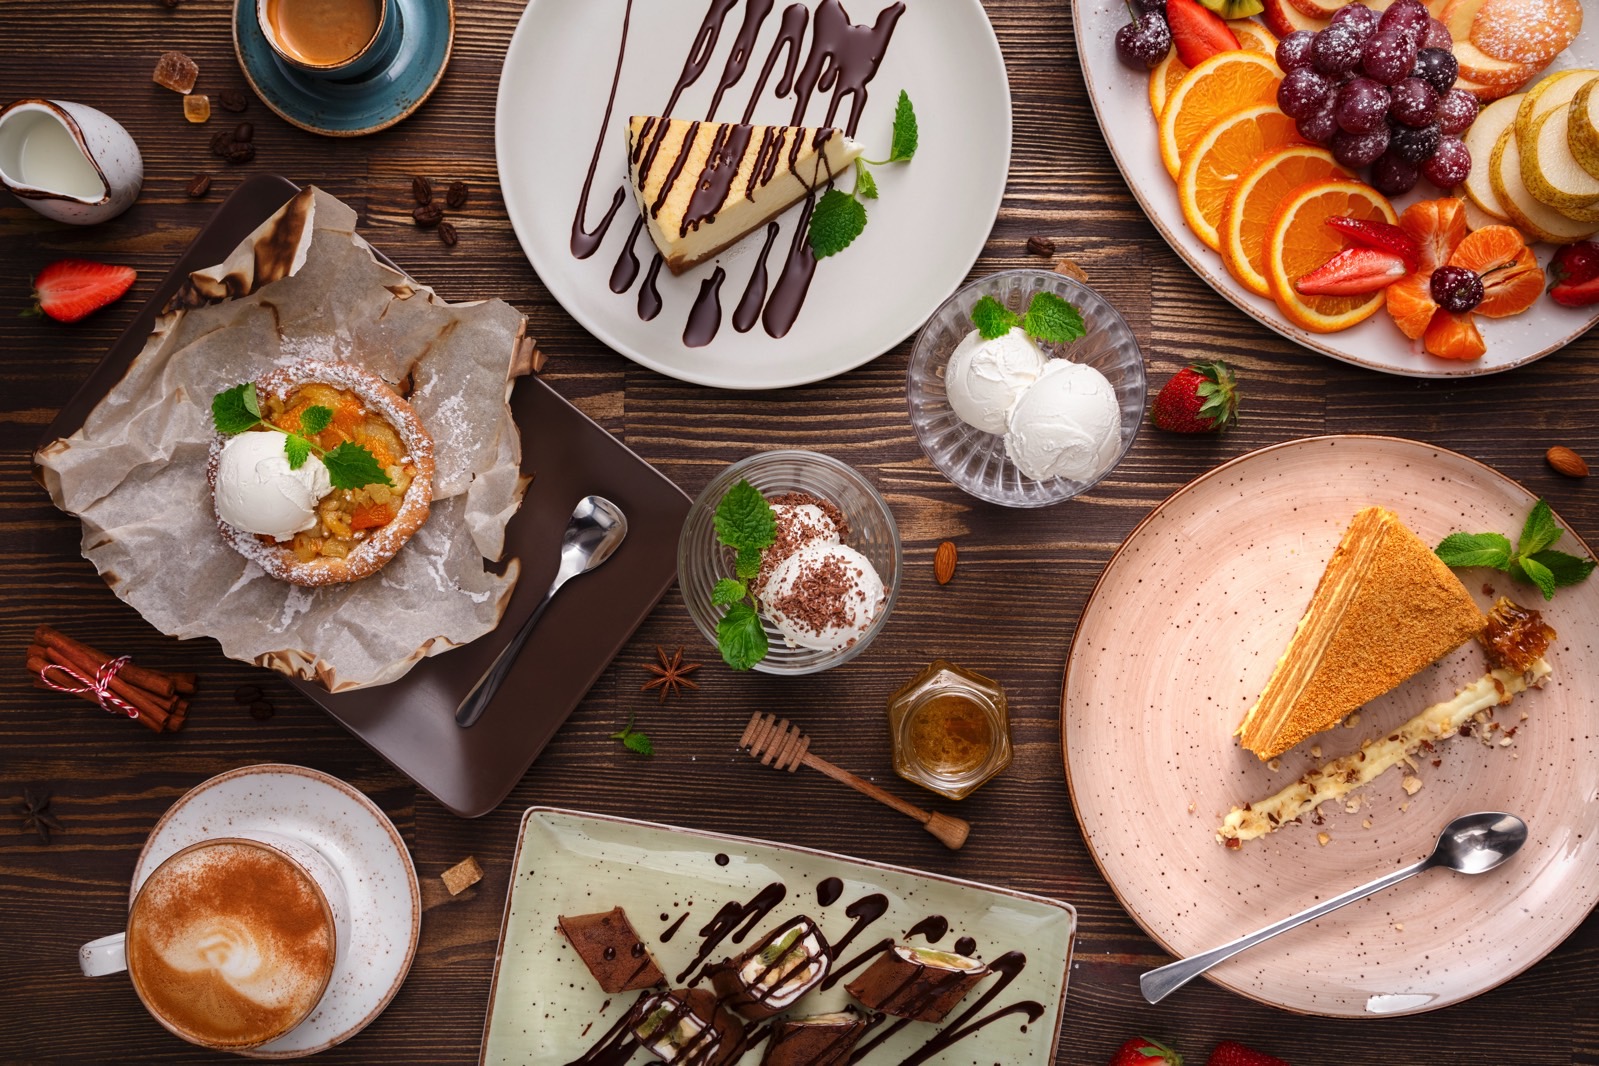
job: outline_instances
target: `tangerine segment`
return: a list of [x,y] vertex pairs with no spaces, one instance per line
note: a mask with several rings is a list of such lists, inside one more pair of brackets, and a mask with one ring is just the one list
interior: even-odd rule
[[1464,361],[1476,360],[1486,353],[1486,345],[1477,327],[1472,312],[1454,313],[1440,309],[1433,317],[1424,334],[1423,342],[1425,350],[1430,354],[1443,358]]
[[1387,287],[1385,294],[1386,307],[1398,327],[1405,336],[1413,340],[1422,337],[1439,307],[1431,296],[1431,275],[1418,272],[1411,274]]
[[1229,198],[1239,179],[1264,153],[1290,144],[1303,143],[1293,122],[1272,103],[1240,111],[1219,120],[1206,129],[1185,158],[1178,180],[1179,199],[1185,219],[1192,230],[1211,249],[1220,251],[1219,227]]
[[[1152,111],[1158,120],[1170,95],[1190,69],[1178,56],[1177,50],[1174,46],[1165,58],[1150,72],[1149,93]],[[1274,56],[1279,41],[1267,28],[1251,18],[1228,20],[1228,25],[1244,50]]]
[[1455,250],[1467,236],[1468,228],[1463,202],[1454,196],[1414,203],[1405,210],[1399,221],[1400,227],[1416,238],[1421,247],[1419,272],[1428,275],[1449,261]]
[[1273,103],[1281,74],[1273,58],[1259,53],[1239,50],[1220,53],[1207,59],[1188,72],[1168,99],[1159,124],[1161,159],[1172,178],[1178,177],[1183,157],[1206,128],[1219,119],[1258,104]]
[[1534,304],[1542,293],[1545,279],[1534,255],[1517,229],[1503,225],[1491,225],[1472,232],[1461,242],[1449,259],[1450,265],[1465,267],[1480,275],[1484,289],[1484,298],[1474,310],[1491,318],[1506,317],[1524,312]]
[[1265,273],[1266,247],[1272,221],[1279,206],[1290,191],[1311,182],[1355,176],[1336,163],[1329,151],[1319,147],[1300,144],[1271,151],[1258,158],[1236,183],[1228,197],[1219,226],[1220,249],[1229,271],[1239,283],[1257,295],[1269,297],[1272,291]]
[[1311,332],[1328,333],[1346,329],[1364,320],[1385,304],[1383,291],[1351,296],[1304,296],[1294,291],[1293,282],[1327,261],[1344,247],[1342,236],[1324,223],[1328,217],[1340,216],[1396,224],[1397,216],[1388,200],[1359,180],[1343,178],[1308,183],[1290,192],[1274,216],[1266,251],[1266,273],[1273,297],[1282,313],[1293,323]]

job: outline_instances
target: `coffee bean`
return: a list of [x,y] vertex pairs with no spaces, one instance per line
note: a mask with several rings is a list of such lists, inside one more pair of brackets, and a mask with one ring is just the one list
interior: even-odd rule
[[244,112],[248,106],[248,98],[243,91],[236,89],[226,89],[220,95],[220,104],[224,110],[235,113]]
[[1048,257],[1055,255],[1056,245],[1054,241],[1040,236],[1033,236],[1028,238],[1026,244],[1027,252],[1033,256]]
[[460,209],[467,202],[468,188],[464,182],[456,181],[450,184],[447,194],[446,203],[451,209]]
[[164,6],[170,9],[174,9],[178,7],[181,0],[162,0]]
[[235,142],[248,143],[253,142],[254,127],[252,123],[246,121],[238,124],[233,133],[233,138]]
[[443,218],[444,209],[442,205],[435,203],[430,203],[414,209],[412,213],[415,224],[420,227],[429,228],[439,225]]
[[229,145],[226,155],[227,160],[231,163],[248,163],[255,158],[256,150],[254,145],[250,143],[235,143]]
[[229,147],[233,144],[232,133],[224,130],[214,134],[210,140],[210,152],[219,158],[227,158]]
[[427,178],[421,176],[417,176],[412,178],[412,191],[415,202],[420,206],[428,206],[432,201],[432,189],[431,184]]
[[211,186],[212,179],[209,175],[199,174],[190,180],[186,187],[186,194],[191,198],[200,198],[206,196]]
[[275,713],[275,709],[270,702],[263,700],[256,700],[249,705],[249,712],[252,718],[258,720],[270,719]]
[[438,227],[438,234],[441,241],[447,246],[455,246],[458,240],[458,234],[455,226],[447,221],[442,221]]

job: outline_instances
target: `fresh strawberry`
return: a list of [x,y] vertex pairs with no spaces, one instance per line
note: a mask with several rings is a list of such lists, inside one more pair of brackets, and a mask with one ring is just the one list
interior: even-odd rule
[[1291,1066],[1286,1061],[1252,1049],[1244,1045],[1231,1041],[1227,1041],[1218,1045],[1212,1052],[1205,1066]]
[[1153,408],[1153,421],[1157,428],[1173,432],[1194,434],[1223,431],[1236,421],[1237,396],[1235,376],[1223,362],[1193,363],[1169,379],[1157,396]]
[[1167,19],[1179,57],[1187,67],[1194,67],[1204,60],[1222,52],[1239,50],[1241,46],[1233,32],[1220,17],[1200,4],[1197,0],[1167,0]]
[[118,299],[130,288],[137,275],[131,268],[80,260],[66,259],[52,263],[39,272],[33,281],[35,304],[26,314],[43,314],[62,322],[74,322]]
[[1553,299],[1566,306],[1579,307],[1599,302],[1599,244],[1589,241],[1583,241],[1561,247],[1552,259],[1549,270],[1552,281],[1549,291]]
[[1361,247],[1374,249],[1398,256],[1404,261],[1407,273],[1416,271],[1420,267],[1421,247],[1416,238],[1398,226],[1378,221],[1350,217],[1334,216],[1326,219],[1326,224],[1338,231],[1353,243]]
[[1182,1057],[1176,1051],[1157,1042],[1144,1038],[1133,1038],[1128,1040],[1119,1048],[1110,1061],[1109,1066],[1182,1066]]
[[1351,296],[1376,292],[1405,277],[1413,271],[1400,256],[1370,247],[1355,246],[1340,251],[1321,266],[1302,276],[1294,284],[1295,291],[1303,295]]

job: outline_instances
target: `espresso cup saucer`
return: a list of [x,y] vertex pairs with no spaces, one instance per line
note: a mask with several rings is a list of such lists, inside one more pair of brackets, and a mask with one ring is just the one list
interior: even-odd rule
[[325,136],[350,137],[376,132],[403,120],[424,103],[440,82],[451,55],[454,27],[453,0],[392,0],[403,23],[403,37],[390,63],[352,79],[324,79],[293,69],[281,61],[271,49],[257,21],[255,0],[235,0],[233,19],[234,44],[239,63],[253,90],[271,110],[293,125]]
[[370,799],[343,781],[312,769],[284,764],[263,764],[235,769],[203,782],[180,798],[157,823],[135,865],[129,905],[148,876],[169,856],[199,840],[257,830],[294,837],[318,849],[344,876],[351,912],[349,942],[340,944],[334,972],[321,1002],[306,1020],[286,1035],[241,1054],[257,1059],[291,1059],[322,1051],[356,1035],[380,1014],[401,986],[413,960],[420,927],[420,891],[411,857],[394,825]]

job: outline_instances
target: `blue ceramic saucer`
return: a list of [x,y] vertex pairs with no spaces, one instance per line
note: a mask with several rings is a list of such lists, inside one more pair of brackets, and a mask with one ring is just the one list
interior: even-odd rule
[[252,88],[271,110],[295,126],[321,135],[343,137],[370,134],[400,122],[422,105],[440,81],[450,58],[454,28],[453,0],[392,0],[402,21],[403,39],[390,63],[352,79],[324,79],[302,73],[281,62],[265,40],[256,18],[254,0],[236,0],[233,15],[234,41],[239,62]]

